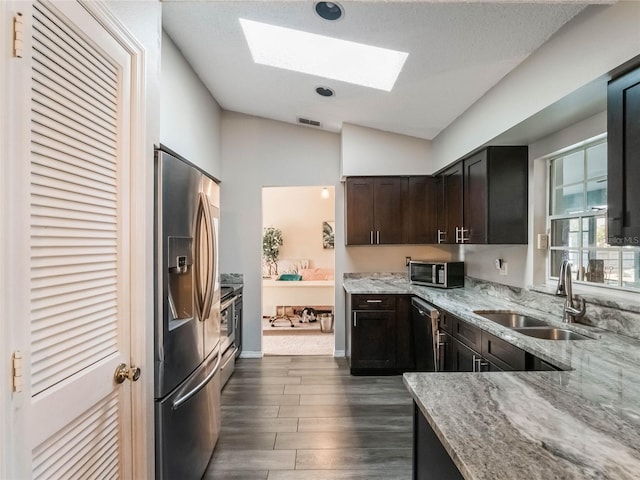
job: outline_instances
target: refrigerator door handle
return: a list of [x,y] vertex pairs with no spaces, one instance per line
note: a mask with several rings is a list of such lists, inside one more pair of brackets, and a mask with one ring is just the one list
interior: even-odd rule
[[[196,217],[195,239],[194,246],[194,260],[195,270],[196,308],[199,320],[203,318],[203,302],[205,297],[205,293],[203,290],[202,280],[201,276],[202,254],[200,250],[201,234],[201,226],[204,219],[204,213],[202,209],[202,198],[199,196]],[[204,289],[206,289],[206,285],[204,285]]]
[[217,262],[214,242],[215,240],[214,227],[209,200],[206,194],[202,193],[200,195],[203,208],[206,227],[207,238],[206,239],[209,262],[207,264],[207,269],[206,273],[207,279],[207,287],[205,291],[205,301],[203,307],[203,321],[209,317],[210,315],[213,304],[214,285],[215,277],[215,262]]
[[[212,305],[214,272],[211,266],[211,257],[214,253],[212,244],[213,228],[210,210],[207,197],[202,191],[199,195],[196,232],[196,247],[195,252],[197,268],[196,277],[197,304],[200,315],[198,320],[203,321],[209,316]],[[201,257],[204,253],[201,251],[202,247],[202,236],[206,233],[204,249],[206,247],[206,262],[203,262]],[[202,285],[202,272],[200,270],[205,264],[206,266],[204,285]],[[203,233],[203,221],[205,231]]]
[[172,403],[172,410],[177,410],[182,406],[191,398],[204,388],[215,375],[218,371],[220,367],[220,355],[216,355],[217,359],[215,364],[211,371],[203,380],[187,393],[181,396]]

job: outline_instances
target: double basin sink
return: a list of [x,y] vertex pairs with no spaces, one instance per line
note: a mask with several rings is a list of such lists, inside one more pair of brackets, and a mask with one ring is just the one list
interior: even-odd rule
[[476,310],[474,313],[508,328],[510,328],[524,335],[540,339],[549,340],[586,340],[592,338],[573,331],[552,326],[543,321],[517,312],[488,310]]

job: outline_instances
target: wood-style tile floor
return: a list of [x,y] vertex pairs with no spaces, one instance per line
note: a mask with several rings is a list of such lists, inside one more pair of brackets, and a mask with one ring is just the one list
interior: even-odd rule
[[350,376],[346,360],[330,357],[274,356],[261,359],[239,359],[234,373],[222,392],[222,432],[204,478],[208,480],[407,480],[411,478],[412,456],[412,401],[399,376],[370,377]]

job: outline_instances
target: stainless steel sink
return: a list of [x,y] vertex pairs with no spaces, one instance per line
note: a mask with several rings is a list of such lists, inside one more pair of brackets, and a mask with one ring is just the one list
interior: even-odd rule
[[530,327],[549,326],[546,322],[539,320],[517,312],[509,311],[485,310],[476,310],[475,313],[485,318],[501,325],[512,329],[526,327]]
[[525,335],[536,338],[548,340],[588,340],[592,338],[569,330],[552,327],[535,327],[533,328],[516,328],[513,330]]

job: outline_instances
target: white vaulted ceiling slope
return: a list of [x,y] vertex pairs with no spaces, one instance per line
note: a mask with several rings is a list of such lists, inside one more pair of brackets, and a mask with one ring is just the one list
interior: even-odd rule
[[[467,2],[434,2],[340,1],[346,13],[341,20],[329,22],[316,15],[311,1],[165,1],[163,5],[163,26],[223,109],[293,123],[300,116],[320,121],[326,130],[340,131],[343,122],[429,139],[433,138],[585,7],[585,2],[489,3]],[[241,18],[409,53],[393,89],[389,92],[254,63],[239,22]],[[321,97],[314,91],[320,85],[335,90],[335,97]]]

